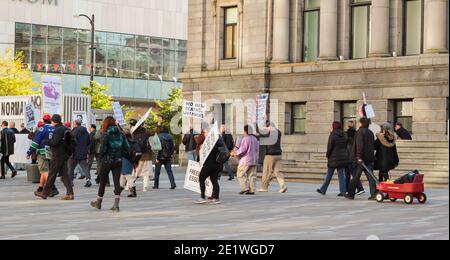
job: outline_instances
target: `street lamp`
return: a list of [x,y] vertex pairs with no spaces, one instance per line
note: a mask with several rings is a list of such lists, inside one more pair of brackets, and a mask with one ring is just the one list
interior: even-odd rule
[[90,83],[91,81],[90,85],[93,86],[92,82],[94,81],[94,62],[95,48],[96,50],[95,43],[95,16],[93,13],[91,18],[87,15],[83,14],[76,14],[75,13],[74,18],[77,18],[84,17],[88,19],[91,25],[91,48],[90,46],[91,54],[91,60]]

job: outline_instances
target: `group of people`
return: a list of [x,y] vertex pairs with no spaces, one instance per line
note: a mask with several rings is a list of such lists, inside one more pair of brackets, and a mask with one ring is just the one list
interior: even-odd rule
[[332,124],[332,131],[329,137],[326,156],[328,160],[328,171],[324,183],[321,188],[316,191],[320,194],[326,195],[330,183],[335,172],[337,171],[339,180],[339,188],[340,192],[338,196],[350,199],[354,199],[356,195],[361,195],[366,193],[360,180],[364,172],[369,182],[370,192],[369,200],[374,200],[377,192],[377,182],[376,178],[373,174],[373,170],[379,170],[379,175],[378,182],[384,182],[390,179],[389,172],[398,167],[399,163],[399,157],[397,152],[396,143],[397,139],[412,140],[411,136],[401,123],[397,123],[394,128],[388,121],[380,126],[380,131],[375,135],[369,128],[372,120],[366,118],[361,118],[359,122],[359,129],[356,131],[353,121],[348,121],[347,130],[345,133],[342,125],[339,121]]

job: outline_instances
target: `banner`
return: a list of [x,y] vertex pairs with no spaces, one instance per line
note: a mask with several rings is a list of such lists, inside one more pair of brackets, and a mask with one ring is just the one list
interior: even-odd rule
[[134,126],[131,130],[131,134],[140,126],[147,120],[151,113],[152,109],[151,107],[146,113],[138,122],[135,127]]
[[28,129],[35,129],[37,125],[37,121],[38,121],[34,104],[30,103],[25,106],[25,127]]
[[208,135],[203,144],[200,151],[200,165],[203,166],[206,160],[212,151],[220,137],[218,125],[218,124],[217,120],[214,125],[211,128]]
[[31,162],[31,160],[26,160],[27,152],[31,144],[31,140],[28,139],[28,135],[26,134],[17,134],[15,135],[16,139],[16,143],[14,145],[14,154],[10,156],[10,159],[11,163],[22,163],[26,164]]
[[52,115],[56,114],[63,115],[63,97],[62,82],[62,78],[59,76],[42,75],[42,79],[43,113],[46,114]]
[[[200,189],[199,178],[200,173],[202,169],[201,165],[197,162],[193,161],[189,161],[188,166],[186,173],[184,188],[186,189],[200,194],[201,193]],[[206,189],[205,195],[209,197],[213,196],[212,195],[212,184],[210,180],[210,178],[209,178],[205,181]]]
[[127,125],[126,124],[124,116],[122,109],[120,105],[120,102],[112,102],[113,112],[114,110],[114,115],[116,119],[119,123],[119,125],[123,126]]
[[264,126],[267,119],[267,105],[269,97],[269,94],[260,94],[262,95],[258,95],[257,98],[256,104],[257,104],[256,108],[256,112],[257,122],[259,126]]
[[88,123],[89,123],[87,113],[83,111],[74,111],[76,112],[72,112],[72,117],[73,121],[80,120],[81,120],[82,124],[83,127],[87,127]]
[[183,115],[184,117],[193,118],[204,119],[206,112],[206,105],[202,103],[198,102],[188,101],[184,100],[183,103]]

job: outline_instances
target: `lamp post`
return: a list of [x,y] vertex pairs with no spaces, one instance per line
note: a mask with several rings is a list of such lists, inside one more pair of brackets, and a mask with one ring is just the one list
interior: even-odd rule
[[81,14],[77,14],[73,16],[76,18],[84,17],[88,19],[91,25],[91,44],[90,48],[91,52],[91,58],[90,77],[90,83],[91,87],[93,86],[92,82],[94,81],[94,62],[95,48],[96,50],[95,43],[95,16],[93,13],[91,17],[87,16],[89,15]]

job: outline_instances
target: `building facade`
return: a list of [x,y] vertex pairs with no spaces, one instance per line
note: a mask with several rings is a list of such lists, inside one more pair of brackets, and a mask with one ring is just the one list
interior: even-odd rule
[[271,99],[277,100],[275,116],[284,135],[283,143],[286,159],[309,159],[311,154],[325,149],[332,121],[348,122],[358,120],[358,107],[363,104],[363,93],[367,94],[367,101],[374,106],[376,116],[373,121],[380,124],[386,121],[401,122],[413,135],[415,141],[448,141],[449,58],[448,53],[448,0],[251,0],[189,0],[188,25],[188,46],[187,65],[180,77],[183,81],[186,100],[196,91],[200,91],[204,100],[214,98],[222,103],[215,106],[224,108],[222,121],[227,123],[235,117],[233,107],[227,105],[228,100],[238,97],[244,100],[255,98],[256,94],[269,93]]
[[[91,67],[94,66],[95,76],[94,80],[102,84],[110,84],[110,93],[115,99],[131,105],[142,105],[146,106],[154,100],[166,97],[172,87],[181,86],[176,77],[185,65],[186,59],[187,19],[187,0],[172,0],[162,1],[156,0],[134,1],[90,0],[0,0],[0,53],[4,53],[5,48],[24,53],[24,62],[32,71],[36,82],[40,82],[40,75],[46,73],[63,75],[65,93],[80,93],[81,86],[89,84]],[[91,26],[88,19],[75,16],[78,14],[95,15],[95,47],[94,64],[91,64]]]

